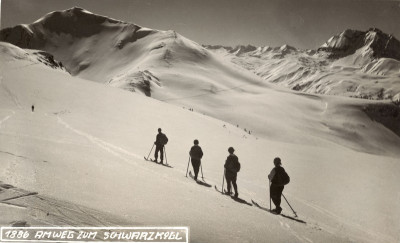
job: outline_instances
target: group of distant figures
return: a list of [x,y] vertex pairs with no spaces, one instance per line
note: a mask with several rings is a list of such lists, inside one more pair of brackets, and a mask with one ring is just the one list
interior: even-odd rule
[[[276,208],[271,211],[279,215],[283,209],[280,206],[282,193],[285,185],[289,183],[290,179],[286,172],[282,166],[281,158],[276,157],[273,161],[275,167],[273,168],[268,176],[270,187],[270,197],[275,205]],[[239,194],[237,184],[237,173],[241,170],[241,165],[237,156],[234,154],[235,150],[232,146],[228,148],[229,155],[228,155],[224,165],[224,174],[227,184],[226,194],[231,195],[232,193],[232,185],[235,192],[233,197],[238,198]],[[195,138],[194,143],[189,152],[190,158],[194,173],[194,179],[197,180],[201,164],[201,160],[203,156],[203,151],[199,145],[199,141]],[[160,154],[160,163],[163,164],[164,154],[164,147],[168,141],[167,136],[163,133],[161,128],[159,128],[155,143],[156,148],[154,156],[154,161],[158,163],[158,154]]]

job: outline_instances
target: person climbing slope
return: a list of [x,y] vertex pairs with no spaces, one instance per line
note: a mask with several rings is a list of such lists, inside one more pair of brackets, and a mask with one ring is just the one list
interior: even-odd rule
[[154,143],[156,146],[154,157],[156,158],[154,160],[157,164],[158,154],[160,151],[160,159],[161,159],[160,163],[163,164],[164,152],[164,146],[167,144],[168,140],[167,136],[163,133],[161,128],[158,128],[158,133],[156,137],[156,141]]
[[190,152],[189,152],[191,159],[191,161],[195,175],[194,178],[196,181],[198,176],[200,166],[201,164],[201,160],[203,156],[203,152],[201,148],[198,144],[199,144],[199,142],[196,138],[196,140],[194,140],[194,146],[192,146]]
[[280,166],[282,165],[280,157],[276,157],[273,161],[275,167],[273,168],[268,176],[270,183],[270,197],[275,205],[276,208],[272,210],[273,213],[280,214],[282,210],[280,206],[282,193],[285,185],[289,183],[290,179],[284,168]]
[[233,147],[229,147],[228,149],[229,155],[226,160],[224,167],[225,167],[225,176],[227,183],[227,194],[231,195],[231,186],[233,185],[235,192],[234,197],[237,198],[238,196],[238,190],[236,182],[237,180],[237,174],[240,170],[241,165],[240,165],[238,157],[234,154],[234,150],[235,151]]

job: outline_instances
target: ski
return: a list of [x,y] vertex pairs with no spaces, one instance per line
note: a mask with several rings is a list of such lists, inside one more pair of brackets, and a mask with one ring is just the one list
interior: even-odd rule
[[[194,177],[192,173],[190,172],[192,171],[189,171],[189,175],[193,180],[194,178]],[[207,183],[202,176],[201,180],[205,183]],[[200,181],[199,178],[198,181]]]
[[217,188],[216,184],[214,187],[216,191],[222,194],[227,196],[231,196],[232,195],[228,194],[224,189],[223,192]]
[[216,185],[214,187],[216,191],[222,194],[224,193],[218,189]]
[[207,187],[211,187],[213,186],[207,183],[203,180],[204,181],[196,180],[195,180],[193,175],[192,174],[190,170],[189,173],[190,178],[192,178],[197,184]]
[[189,176],[194,180],[195,180],[193,175],[192,174],[190,170],[189,172]]
[[[189,171],[189,176],[194,180],[195,180],[193,174],[192,175],[191,171]],[[203,178],[202,180],[205,182]],[[199,179],[196,180],[199,181]]]
[[152,159],[147,159],[145,156],[144,158],[145,160],[151,162],[155,163],[156,164],[164,166],[164,167],[173,168],[173,167],[168,164],[166,164],[162,163],[162,164],[157,162]]
[[232,199],[236,202],[244,204],[248,206],[253,206],[253,204],[248,202],[245,200],[238,197],[234,197],[231,192],[231,194],[228,194],[224,189],[224,192],[220,191],[217,187],[216,184],[214,187],[216,191],[222,194],[223,195],[229,196]]
[[274,212],[273,211],[268,209],[261,206],[256,202],[253,200],[251,200],[252,204],[259,208],[260,209],[270,213],[274,215],[276,215],[292,220],[303,224],[307,224],[306,222],[300,219],[289,216],[282,213],[278,214]]

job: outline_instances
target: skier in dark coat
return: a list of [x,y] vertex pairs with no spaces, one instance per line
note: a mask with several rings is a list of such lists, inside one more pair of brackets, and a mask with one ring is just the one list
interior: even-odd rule
[[225,176],[227,183],[227,192],[230,196],[231,192],[231,184],[233,185],[235,192],[234,197],[237,198],[238,196],[238,191],[236,182],[237,180],[237,173],[239,172],[240,168],[240,164],[238,158],[234,153],[234,151],[235,151],[233,147],[229,147],[228,149],[229,155],[226,160],[224,167],[225,167]]
[[275,167],[273,168],[268,176],[270,183],[270,196],[276,208],[272,210],[275,213],[280,214],[282,210],[280,206],[281,202],[281,198],[284,187],[284,186],[280,180],[280,177],[276,175],[284,173],[285,171],[283,167],[281,167],[281,160],[278,156],[274,159],[274,163]]
[[165,134],[160,131],[162,131],[161,128],[158,128],[158,133],[156,137],[156,141],[153,143],[156,145],[155,154],[154,153],[155,160],[153,160],[157,163],[158,156],[158,152],[160,152],[160,156],[161,162],[160,160],[161,165],[163,163],[164,153],[164,147],[165,145],[168,141],[168,139]]
[[195,175],[194,178],[196,181],[198,176],[200,166],[201,164],[201,159],[203,156],[203,152],[200,146],[198,146],[199,142],[197,139],[195,140],[194,141],[194,146],[192,146],[190,152],[189,152],[191,159],[191,161]]

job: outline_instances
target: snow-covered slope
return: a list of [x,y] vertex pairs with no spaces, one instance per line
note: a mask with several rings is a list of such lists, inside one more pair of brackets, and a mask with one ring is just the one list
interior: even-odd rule
[[[389,102],[379,102],[330,96],[311,95],[279,88],[232,64],[231,60],[271,80],[299,90],[343,95],[343,86],[348,78],[353,83],[346,96],[376,95],[374,89],[379,89],[383,98],[398,93],[398,79],[391,79],[398,61],[389,57],[374,59],[363,67],[340,63],[343,58],[333,60],[327,51],[302,51],[286,45],[276,48],[243,46],[233,49],[218,48],[211,52],[173,31],[158,31],[93,14],[78,7],[64,11],[53,12],[30,25],[23,25],[1,31],[1,39],[33,50],[24,50],[5,43],[0,43],[0,157],[5,169],[0,171],[0,181],[56,199],[59,205],[81,205],[88,209],[114,215],[114,219],[106,222],[122,222],[137,225],[187,225],[191,227],[191,241],[196,242],[399,242],[397,193],[400,183],[395,171],[399,171],[400,121],[399,108]],[[203,169],[208,184],[220,186],[228,146],[234,146],[242,164],[238,180],[241,203],[220,195],[212,188],[201,186],[184,177],[188,160],[188,150],[196,137],[204,150]],[[263,210],[268,207],[267,176],[275,156],[281,156],[292,181],[284,193],[306,224],[283,217],[276,217]],[[162,127],[168,136],[167,155],[172,169],[143,161],[143,156],[149,153],[158,127]],[[73,78],[59,65],[54,69],[43,64],[47,52],[63,63],[67,70],[77,77]],[[51,224],[34,211],[29,219],[36,224]],[[109,86],[138,91],[164,102]],[[4,212],[15,207],[0,204],[0,211]],[[0,224],[9,224],[14,214],[8,215]],[[392,82],[392,91],[380,89]],[[284,215],[290,215],[290,209],[284,204]],[[263,208],[252,206],[251,200],[258,202]],[[83,217],[84,223],[93,224],[87,217]],[[38,56],[36,49],[47,51]],[[347,77],[342,83],[335,79]],[[35,104],[35,113],[29,110]]]
[[280,84],[291,89],[311,93],[336,95],[372,99],[400,99],[400,42],[392,36],[388,35],[377,29],[371,29],[365,32],[352,30],[347,30],[340,34],[331,38],[316,51],[310,50],[301,50],[285,45],[276,48],[266,47],[240,48],[247,51],[238,52],[231,48],[205,46],[210,50],[255,73],[267,81]]
[[[100,224],[114,222],[133,225],[186,225],[191,227],[191,242],[395,242],[400,239],[398,216],[400,212],[396,192],[400,189],[397,173],[399,167],[398,158],[358,152],[362,148],[382,154],[396,154],[400,139],[379,123],[369,119],[380,115],[371,110],[368,117],[361,108],[368,106],[375,106],[373,102],[333,97],[304,95],[271,89],[247,86],[201,98],[203,109],[209,109],[208,113],[216,114],[225,119],[219,120],[134,93],[69,76],[65,71],[49,68],[24,51],[8,44],[1,43],[0,70],[0,158],[2,165],[0,180],[43,196],[42,201],[50,197],[58,199],[57,205],[80,205],[94,216],[93,212],[101,211],[116,218]],[[242,165],[238,180],[241,203],[219,194],[212,188],[202,186],[185,177],[189,148],[196,137],[204,151],[203,170],[207,183],[220,186],[228,146],[234,146]],[[292,182],[285,189],[284,193],[305,224],[291,219],[270,214],[263,209],[268,207],[267,176],[275,156],[280,156]],[[5,217],[0,219],[0,225],[10,224],[9,220],[27,220],[29,225],[96,224],[86,213],[77,221],[46,221],[47,208],[35,209],[29,217],[9,200],[6,204],[0,203],[0,210]],[[158,127],[162,127],[169,138],[167,149],[168,161],[174,168],[163,167],[143,160],[150,150]],[[246,121],[250,119],[264,129],[251,135],[224,120]],[[285,215],[291,216],[290,208],[283,203]],[[252,200],[260,204],[262,208],[250,205]],[[31,104],[35,104],[35,113],[30,110]],[[161,86],[161,91],[170,89]]]
[[[291,100],[292,94],[284,91],[276,98],[276,91],[271,90],[271,85],[257,76],[221,57],[221,52],[214,54],[192,41],[172,31],[163,31],[151,30],[91,13],[80,8],[73,8],[67,10],[50,13],[32,24],[3,30],[1,31],[3,39],[31,48],[40,48],[49,52],[62,62],[71,73],[80,77],[133,91],[139,91],[162,101],[194,109],[198,112],[226,121],[261,136],[281,140],[289,138],[291,142],[304,143],[303,139],[295,135],[300,131],[317,128],[314,116],[306,118],[313,124],[305,128],[303,121],[296,121],[292,114],[303,112],[297,104],[309,105],[309,99]],[[301,90],[324,72],[313,73],[310,69],[323,69],[325,64],[311,52],[304,53],[292,47],[285,45],[278,48],[255,48],[251,46],[242,46],[229,50],[235,57],[254,53],[248,57],[256,61],[250,68],[256,68],[259,62],[261,75],[268,74],[269,79],[280,81],[295,80],[290,84],[297,90]],[[308,88],[321,93],[343,93],[343,85],[347,90],[364,89],[350,82],[345,87],[346,79],[338,84],[333,81],[327,82],[322,79]],[[379,153],[396,150],[396,137],[392,138],[384,150],[369,139],[368,134],[360,134],[370,145],[366,147],[361,145],[356,141],[349,142],[352,148]],[[293,119],[293,127],[277,122],[273,124],[269,118],[274,112],[271,108],[271,100],[275,98],[286,104],[283,120]],[[385,96],[387,91],[382,89],[381,83],[371,80],[371,87],[367,87],[365,92],[380,92],[379,96]],[[327,137],[336,143],[342,144],[342,131],[335,130]],[[15,38],[24,34],[12,34],[19,29],[27,30],[29,38]],[[300,61],[309,68],[299,68],[297,63],[291,62],[300,55],[304,56]],[[321,127],[318,133],[320,137],[326,138],[325,128]],[[272,66],[263,64],[263,60],[275,60]],[[321,101],[319,109],[325,109],[327,103]],[[268,129],[270,125],[279,126],[279,130]],[[309,75],[309,81],[302,79],[304,75]],[[283,79],[282,74],[291,71]],[[307,84],[296,83],[297,79]],[[396,92],[395,84],[391,92]],[[336,68],[338,74],[341,68]],[[240,108],[246,108],[245,112]]]
[[[71,74],[94,81],[105,83],[133,91],[139,91],[149,96],[154,93],[158,98],[176,98],[180,94],[174,92],[180,89],[187,95],[197,95],[187,87],[198,85],[202,89],[211,91],[230,88],[233,86],[226,80],[221,83],[221,79],[235,80],[235,83],[259,82],[257,78],[239,70],[230,63],[225,63],[198,44],[180,35],[174,31],[161,31],[144,28],[131,23],[127,23],[91,13],[83,9],[75,7],[64,11],[51,12],[31,25],[22,25],[2,30],[0,34],[0,40],[9,42],[22,48],[40,49],[53,54],[57,60],[61,61]],[[157,95],[160,86],[169,86],[172,91]],[[184,83],[176,83],[176,79],[185,80]]]

